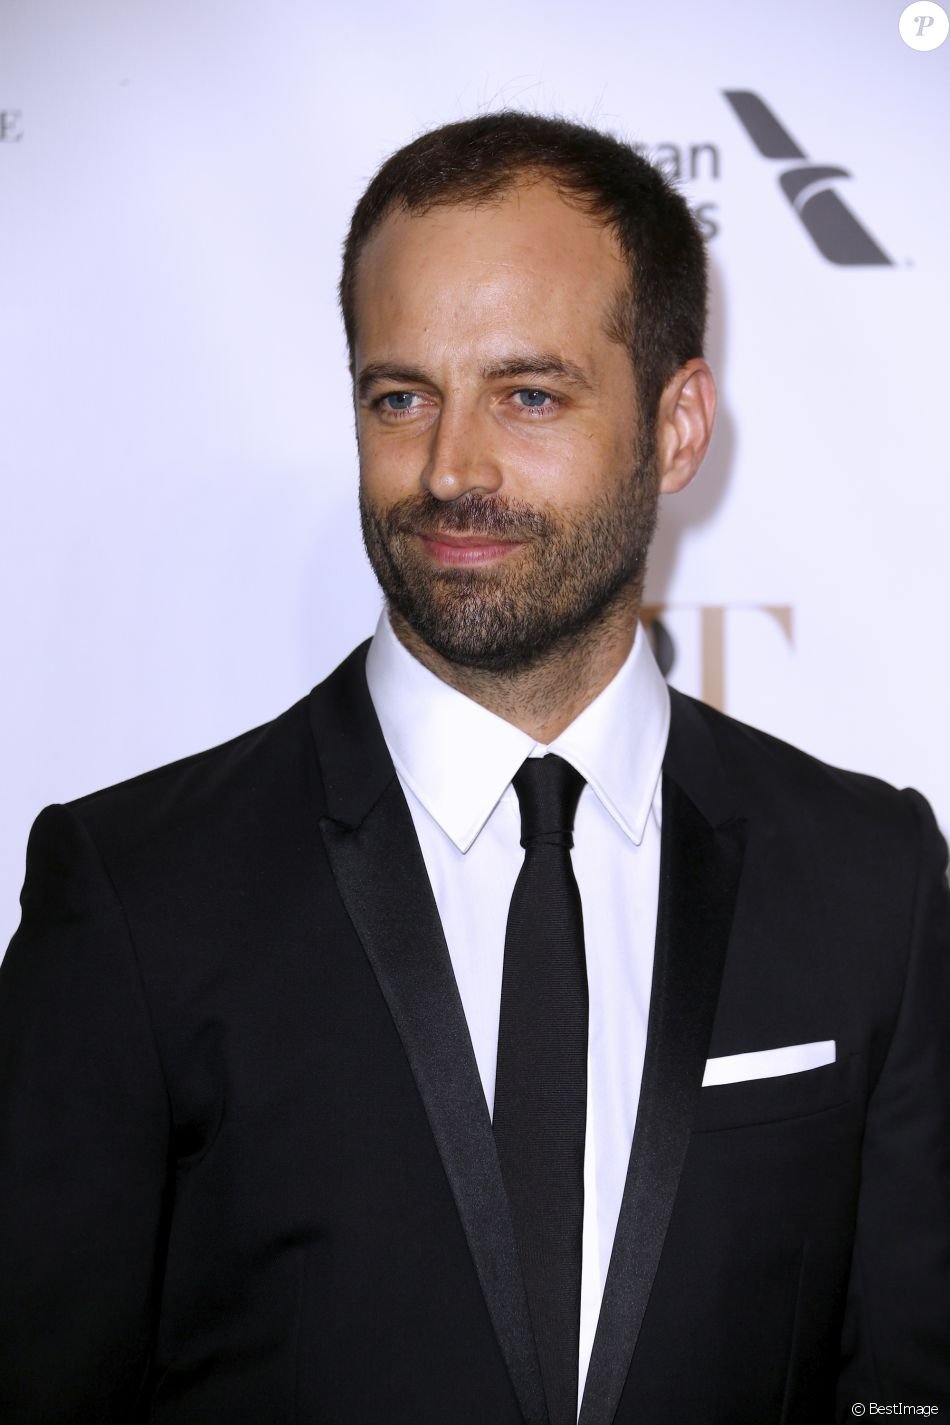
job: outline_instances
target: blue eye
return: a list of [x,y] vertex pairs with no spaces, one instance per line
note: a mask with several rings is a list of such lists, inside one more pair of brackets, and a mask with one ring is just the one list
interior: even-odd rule
[[411,404],[415,397],[415,393],[411,392],[392,392],[386,394],[382,399],[383,404],[389,409],[395,411],[403,411],[411,409]]
[[545,391],[537,389],[523,389],[516,393],[522,405],[531,409],[536,409],[542,407],[547,402],[552,399],[549,394]]

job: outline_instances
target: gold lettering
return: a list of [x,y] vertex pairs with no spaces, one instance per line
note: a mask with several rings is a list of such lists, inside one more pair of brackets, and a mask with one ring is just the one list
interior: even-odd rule
[[674,603],[643,606],[641,613],[642,621],[647,627],[667,612],[692,611],[698,613],[700,618],[700,695],[703,701],[721,711],[726,711],[726,618],[728,614],[743,612],[765,613],[778,625],[790,646],[794,647],[793,608],[786,605],[762,604],[707,605]]

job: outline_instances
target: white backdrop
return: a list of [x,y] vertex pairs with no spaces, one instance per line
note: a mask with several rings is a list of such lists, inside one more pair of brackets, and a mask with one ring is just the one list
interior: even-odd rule
[[[505,104],[566,113],[624,133],[683,170],[684,190],[714,231],[713,357],[723,406],[715,445],[697,484],[666,506],[648,590],[676,647],[671,681],[833,762],[922,788],[948,826],[946,627],[949,493],[946,449],[950,47],[917,54],[899,39],[900,0],[796,4],[547,0],[539,7],[484,0],[468,8],[366,0],[354,7],[304,0],[0,0],[0,591],[3,763],[0,815],[0,943],[15,926],[26,836],[37,810],[225,739],[282,711],[372,630],[380,600],[359,543],[351,411],[335,292],[339,248],[352,205],[381,158],[424,128]],[[778,183],[797,164],[760,154],[722,91],[756,92],[813,163],[848,170],[828,183],[891,260],[885,265],[840,265],[823,256]]]

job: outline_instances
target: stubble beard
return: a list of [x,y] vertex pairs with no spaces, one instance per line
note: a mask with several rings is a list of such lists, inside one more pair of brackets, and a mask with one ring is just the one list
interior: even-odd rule
[[[389,606],[429,648],[454,665],[499,674],[513,674],[530,669],[560,645],[568,646],[606,619],[621,603],[638,602],[658,510],[655,440],[642,438],[629,475],[613,491],[580,509],[556,512],[473,492],[445,502],[425,492],[380,509],[360,491],[361,526],[367,554]],[[471,534],[526,543],[495,566],[435,568],[414,535]]]

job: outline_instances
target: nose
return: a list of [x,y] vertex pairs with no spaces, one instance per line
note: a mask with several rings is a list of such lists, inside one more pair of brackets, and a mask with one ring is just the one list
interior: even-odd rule
[[502,482],[501,465],[497,453],[492,447],[491,422],[475,407],[467,407],[462,401],[446,398],[437,420],[432,428],[432,437],[425,468],[422,474],[422,486],[437,499],[451,501],[476,490],[486,493],[496,493]]

